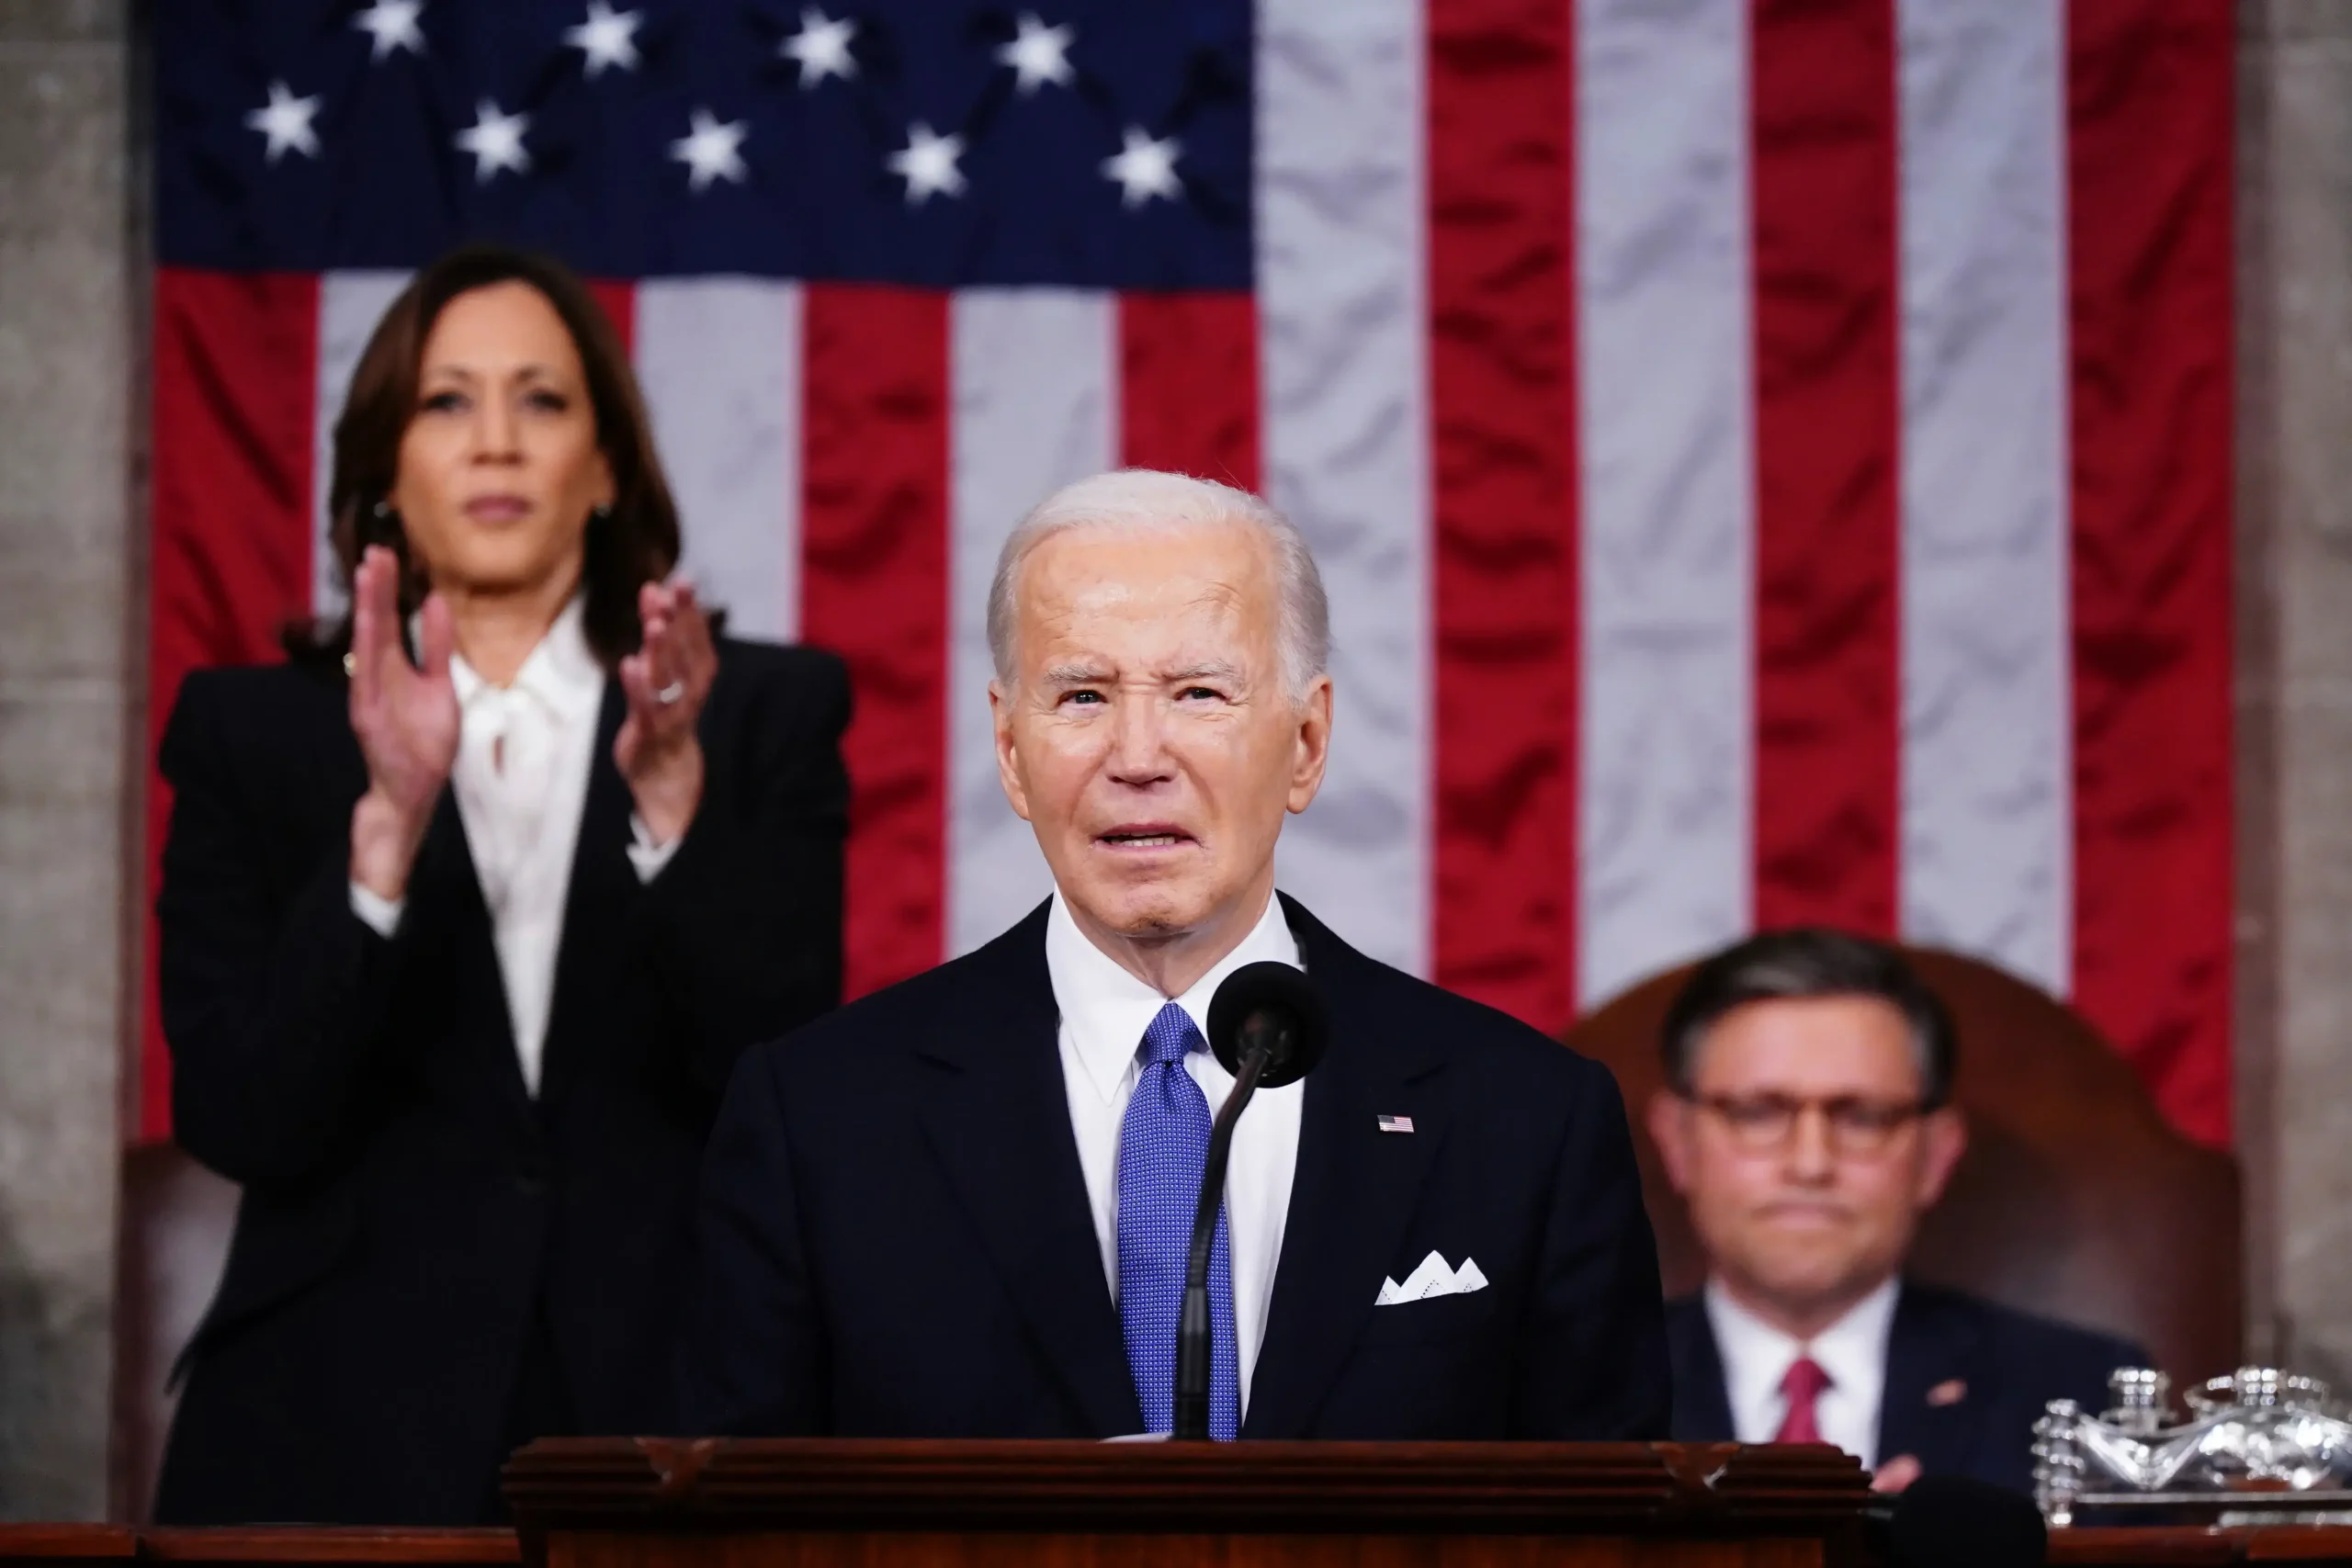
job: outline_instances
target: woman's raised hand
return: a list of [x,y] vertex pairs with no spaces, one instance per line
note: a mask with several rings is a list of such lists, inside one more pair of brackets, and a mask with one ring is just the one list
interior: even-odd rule
[[356,883],[388,900],[403,897],[408,876],[453,765],[460,735],[461,715],[449,671],[454,637],[449,607],[437,594],[428,596],[420,612],[420,665],[412,665],[401,640],[398,602],[398,562],[382,546],[367,548],[355,574],[349,716],[368,768],[368,788],[354,810],[350,874]]
[[659,842],[670,842],[685,833],[699,805],[704,778],[704,760],[696,725],[718,664],[709,624],[691,585],[647,583],[640,588],[639,612],[644,637],[639,650],[621,660],[618,673],[628,703],[627,716],[615,741],[615,762],[630,787],[639,817]]

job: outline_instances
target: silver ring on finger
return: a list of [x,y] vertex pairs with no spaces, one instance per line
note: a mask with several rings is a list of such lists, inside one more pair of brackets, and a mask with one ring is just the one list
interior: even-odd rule
[[681,700],[687,689],[686,682],[682,679],[672,682],[654,693],[655,701],[662,705],[672,705]]

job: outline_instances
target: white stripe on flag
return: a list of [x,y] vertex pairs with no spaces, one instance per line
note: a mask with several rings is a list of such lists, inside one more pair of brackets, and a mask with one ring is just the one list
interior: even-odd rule
[[1577,12],[1577,281],[1581,489],[1578,1001],[1589,1006],[1653,971],[1740,935],[1752,909],[1754,443],[1747,172],[1748,110],[1746,0],[1700,0],[1664,10],[1644,0],[1582,0]]
[[1047,895],[1053,884],[1030,828],[1008,806],[1000,783],[987,689],[993,672],[986,629],[986,599],[1001,544],[1023,515],[1061,484],[1114,467],[1120,443],[1116,390],[1117,304],[1113,295],[1050,290],[964,289],[954,295],[951,307],[951,678],[946,708],[950,755],[946,881],[948,952],[960,953],[996,937]]
[[802,362],[802,290],[797,283],[741,277],[646,280],[636,288],[634,358],[682,524],[684,570],[708,602],[728,610],[731,632],[755,637],[791,641],[799,625]]
[[1263,391],[1261,436],[1267,492],[1310,539],[1330,594],[1337,716],[1328,775],[1314,807],[1287,825],[1278,859],[1280,882],[1367,953],[1420,974],[1428,970],[1430,905],[1430,511],[1425,318],[1422,17],[1416,0],[1262,0],[1258,8],[1256,241]]
[[2066,353],[2064,17],[2062,0],[2017,0],[1991,7],[1968,0],[1904,0],[1900,6],[1904,409],[1902,923],[1905,936],[1979,953],[2064,995],[2071,946],[2070,677]]
[[322,276],[319,293],[318,360],[314,386],[311,614],[323,618],[340,615],[345,604],[345,590],[327,539],[327,498],[332,478],[334,425],[341,413],[354,369],[376,325],[408,281],[407,272],[329,272]]

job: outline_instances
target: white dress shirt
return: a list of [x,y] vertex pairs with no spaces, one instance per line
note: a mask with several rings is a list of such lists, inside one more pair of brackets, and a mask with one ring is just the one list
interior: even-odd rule
[[[1120,1128],[1138,1075],[1137,1061],[1147,1026],[1170,999],[1129,973],[1085,937],[1057,891],[1048,919],[1045,952],[1059,1016],[1058,1043],[1069,1107],[1108,1282],[1116,1300],[1116,1170]],[[1236,1325],[1240,1409],[1246,1413],[1295,1174],[1304,1081],[1257,1092],[1234,1130],[1226,1197]],[[1218,986],[1234,969],[1267,959],[1304,967],[1278,900],[1270,897],[1263,915],[1243,941],[1176,1000],[1206,1037],[1206,1013]],[[1208,1050],[1189,1054],[1184,1064],[1216,1115],[1236,1082]]]
[[[526,1085],[537,1093],[564,911],[607,676],[584,638],[582,600],[575,595],[505,687],[486,682],[461,656],[452,655],[450,676],[461,710],[461,734],[450,780],[490,919],[518,1057]],[[397,931],[406,900],[387,900],[353,882],[352,908],[362,919],[388,939]],[[650,881],[674,852],[678,840],[660,845],[632,813],[633,841],[628,851],[641,881]]]
[[1781,1384],[1790,1367],[1802,1357],[1810,1357],[1827,1375],[1828,1384],[1817,1397],[1815,1415],[1823,1439],[1857,1457],[1865,1468],[1874,1470],[1887,1353],[1900,1282],[1891,1278],[1810,1342],[1801,1342],[1756,1316],[1711,1279],[1704,1289],[1704,1304],[1723,1364],[1735,1436],[1743,1443],[1768,1443],[1777,1435],[1787,1412]]

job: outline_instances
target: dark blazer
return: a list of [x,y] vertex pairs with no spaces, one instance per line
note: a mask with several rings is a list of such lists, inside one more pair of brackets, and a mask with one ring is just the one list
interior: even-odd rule
[[[1906,1280],[1901,1288],[1890,1336],[1878,1444],[1880,1462],[1906,1453],[1918,1459],[1925,1475],[1961,1475],[2022,1491],[2030,1491],[2032,1427],[2050,1399],[2072,1397],[2094,1413],[2108,1406],[2108,1377],[2117,1368],[2152,1365],[2142,1348],[2110,1336],[2012,1310],[1967,1294]],[[1673,1437],[1679,1440],[1724,1441],[1735,1437],[1721,1358],[1702,1301],[1695,1294],[1668,1303],[1668,1321],[1675,1379]]]
[[[683,1371],[686,1429],[717,1434],[1097,1438],[1141,1431],[1141,1418],[1069,1122],[1040,909],[983,949],[861,1001],[743,1059],[708,1152],[697,1232],[703,1258]],[[1622,1101],[1609,1073],[1524,1024],[1365,958],[1286,897],[1283,907],[1331,1017],[1329,1054],[1306,1084],[1295,1185],[1244,1438],[1647,1438],[1664,1436],[1669,1400],[1657,1268]],[[1434,1248],[1453,1266],[1474,1258],[1491,1283],[1477,1292],[1375,1308],[1384,1276],[1401,1280]],[[1380,1115],[1410,1116],[1411,1134],[1380,1132]]]
[[519,1067],[487,913],[453,796],[446,791],[411,878],[401,926],[388,942],[351,912],[347,867],[350,814],[366,781],[339,672],[302,665],[201,671],[185,682],[162,744],[161,766],[175,793],[159,904],[162,1016],[173,1059],[175,1134],[195,1157],[243,1187],[226,1275],[191,1345],[156,1507],[164,1521],[470,1522],[492,1495],[526,1347],[586,1431],[659,1430],[669,1424],[676,1306],[695,1168],[721,1090],[742,1048],[820,1013],[838,1000],[846,778],[837,745],[849,712],[845,671],[830,654],[728,640],[700,723],[707,781],[696,818],[669,864],[644,885],[628,858],[631,799],[610,754],[626,703],[608,679],[568,894],[538,1097],[528,1094]]

